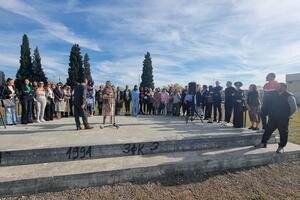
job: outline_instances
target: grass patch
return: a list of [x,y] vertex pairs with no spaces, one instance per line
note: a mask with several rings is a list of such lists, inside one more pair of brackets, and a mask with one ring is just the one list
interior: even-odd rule
[[289,132],[289,142],[296,143],[296,144],[300,144],[300,109],[298,109],[296,113],[295,113],[290,121]]

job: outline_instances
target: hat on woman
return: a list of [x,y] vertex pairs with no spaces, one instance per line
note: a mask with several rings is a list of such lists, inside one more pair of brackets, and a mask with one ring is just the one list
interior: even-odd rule
[[7,83],[13,80],[14,79],[9,78],[6,80],[6,84]]
[[239,81],[234,83],[235,86],[239,86],[242,87],[243,85],[243,83]]

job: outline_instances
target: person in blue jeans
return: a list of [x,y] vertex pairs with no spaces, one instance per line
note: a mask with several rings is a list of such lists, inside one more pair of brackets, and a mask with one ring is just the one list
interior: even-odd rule
[[3,87],[2,95],[5,102],[4,104],[5,110],[6,125],[16,125],[17,121],[16,104],[16,96],[17,98],[16,90],[14,84],[14,80],[10,78],[8,78],[6,82],[6,84],[4,88]]
[[132,112],[133,116],[137,116],[139,111],[139,93],[140,95],[137,85],[135,85],[133,90],[132,93]]

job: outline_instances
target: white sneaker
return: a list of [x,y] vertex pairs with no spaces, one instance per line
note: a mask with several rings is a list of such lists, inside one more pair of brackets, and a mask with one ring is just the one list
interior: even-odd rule
[[43,118],[41,121],[42,122],[46,122]]
[[233,127],[233,124],[229,122],[230,123],[226,123],[225,126],[228,127]]
[[41,121],[39,120],[35,121],[38,123],[41,123]]

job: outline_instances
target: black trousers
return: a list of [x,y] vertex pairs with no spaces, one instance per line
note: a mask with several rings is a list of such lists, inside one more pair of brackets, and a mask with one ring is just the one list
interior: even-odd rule
[[144,114],[144,108],[143,110],[144,106],[144,102],[140,101],[139,104],[139,112],[140,114]]
[[266,104],[264,103],[261,109],[261,115],[262,127],[265,131],[266,130],[268,122],[267,119],[269,111],[270,108],[269,108],[268,104]]
[[148,114],[148,100],[145,100],[143,106],[143,108],[144,114]]
[[208,103],[206,104],[205,115],[205,119],[211,119],[212,112],[212,108],[213,104],[212,103]]
[[173,103],[173,116],[180,116],[180,103]]
[[45,114],[44,118],[46,121],[53,120],[53,116],[55,111],[55,106],[54,102],[49,102],[51,103],[47,103],[45,110]]
[[99,115],[102,115],[102,112],[103,102],[98,102],[98,107]]
[[201,103],[201,107],[203,112],[204,117],[205,117],[206,105],[206,103]]
[[150,103],[150,101],[147,105],[147,111],[149,115],[154,114],[154,110],[153,103]]
[[82,117],[82,120],[85,127],[89,126],[88,125],[87,115],[84,109],[80,108],[82,107],[78,105],[74,105],[74,114],[76,125],[78,128],[81,124],[80,121],[80,117]]
[[262,143],[266,144],[270,138],[273,132],[277,129],[279,130],[280,137],[280,141],[279,146],[281,147],[285,147],[287,143],[288,139],[288,132],[289,118],[281,119],[274,119],[270,118],[268,122],[268,124],[263,135],[262,142]]
[[225,119],[224,121],[228,123],[229,123],[232,115],[233,109],[233,102],[225,102]]
[[33,100],[32,101],[32,111],[31,112],[33,120],[36,120],[36,112],[37,110],[36,111],[37,105],[36,104],[38,103]]
[[125,101],[125,111],[127,114],[130,113],[130,101]]
[[71,98],[69,101],[70,110],[70,114],[69,112],[70,116],[71,116],[75,115],[73,113],[73,101]]
[[234,105],[234,109],[233,124],[235,128],[242,128],[244,125],[244,116],[243,105],[240,103],[235,103]]
[[195,104],[191,102],[187,102],[186,104],[187,116],[189,116],[193,117],[195,113]]
[[181,107],[182,105],[182,110],[184,116],[187,111],[187,104],[184,102],[182,102]]
[[217,121],[217,114],[218,116],[218,121],[221,121],[222,119],[222,115],[221,102],[214,102],[213,106],[214,114],[214,121]]
[[115,115],[119,115],[120,113],[120,109],[121,111],[122,105],[124,103],[120,102],[116,102],[115,111]]
[[24,97],[23,97],[21,101],[22,109],[21,122],[22,124],[26,124],[33,121],[32,110],[33,110],[32,105],[33,105],[33,101],[32,97],[26,96]]

